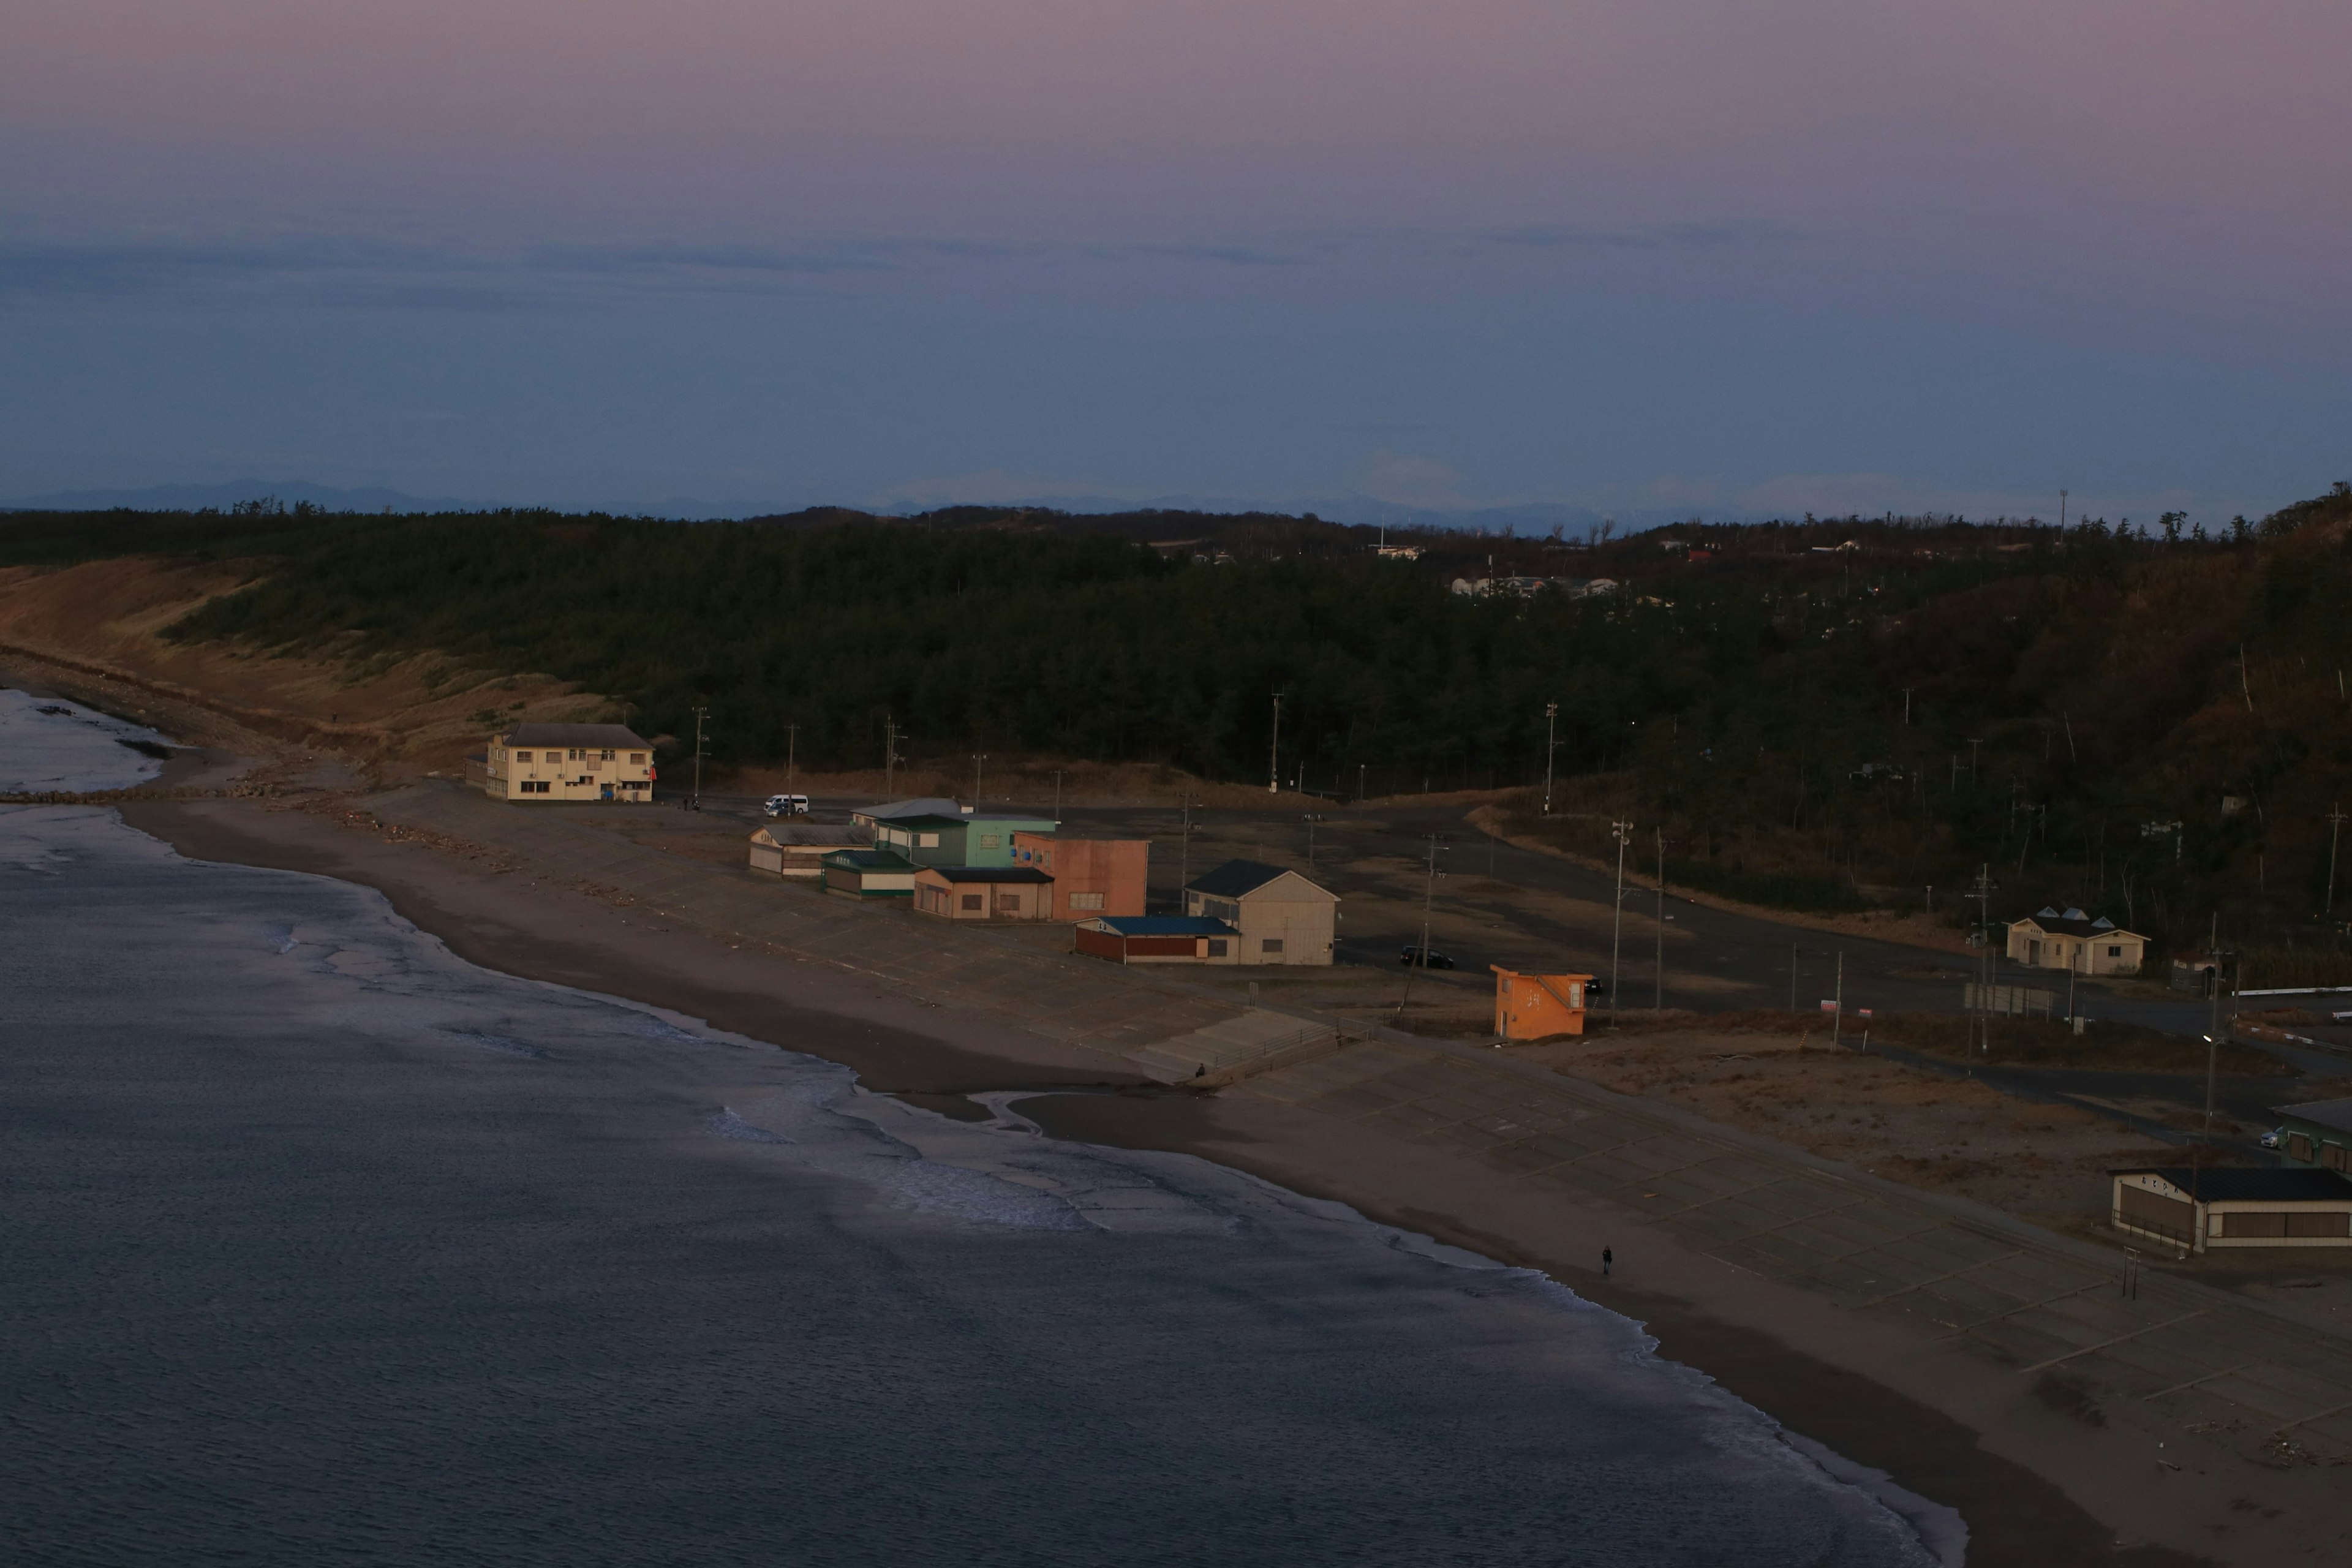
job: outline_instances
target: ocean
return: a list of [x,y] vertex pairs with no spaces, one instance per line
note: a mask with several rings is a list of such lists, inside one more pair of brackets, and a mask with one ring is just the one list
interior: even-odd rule
[[[992,1122],[960,1122],[866,1090],[824,1056],[824,1030],[761,1044],[654,1008],[466,964],[368,889],[319,877],[186,860],[100,806],[0,806],[0,1135],[5,1144],[1,1506],[16,1559],[50,1564],[1463,1564],[1918,1565],[1936,1562],[1911,1524],[1697,1373],[1656,1358],[1639,1326],[1530,1271],[1502,1267],[1192,1157],[1108,1150],[1041,1137],[1011,1096],[988,1097]],[[0,694],[0,777],[121,782],[136,731]]]

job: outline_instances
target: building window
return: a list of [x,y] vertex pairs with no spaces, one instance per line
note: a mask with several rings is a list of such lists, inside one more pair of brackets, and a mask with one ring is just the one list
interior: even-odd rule
[[1227,939],[1212,938],[1207,940],[1207,956],[1214,958],[1227,957]]
[[645,752],[634,752],[629,754],[629,762],[633,764],[642,765],[647,760]]
[[986,834],[980,837],[979,844],[982,848],[992,849],[999,847],[1000,838],[998,835],[991,834]]
[[2347,1161],[2347,1152],[2344,1145],[2333,1142],[2328,1142],[2322,1145],[2319,1152],[2319,1163],[2324,1168],[2339,1171],[2352,1170],[2352,1161]]
[[984,900],[982,894],[966,894],[961,896],[961,909],[968,911],[982,911],[984,908]]
[[937,832],[921,833],[919,837],[919,847],[925,848],[937,848],[940,844],[940,836]]
[[530,761],[530,753],[527,752],[516,752],[515,756],[515,762],[525,763]]
[[1023,906],[1022,896],[1017,893],[999,893],[996,900],[996,906],[999,912],[1019,912]]
[[2111,958],[2121,958],[2123,951],[2119,945],[2110,945],[2107,950],[2107,955]]
[[1105,895],[1099,892],[1082,892],[1071,894],[1068,906],[1072,910],[1099,910],[1105,908]]
[[603,750],[600,753],[600,760],[608,762],[614,761],[617,755],[616,752],[613,750]]
[[2313,1156],[2312,1140],[2306,1135],[2299,1132],[2288,1133],[2285,1140],[2286,1151],[2291,1158],[2304,1162],[2310,1162]]
[[1284,952],[1284,939],[1262,939],[1261,943],[1262,953],[1277,954]]

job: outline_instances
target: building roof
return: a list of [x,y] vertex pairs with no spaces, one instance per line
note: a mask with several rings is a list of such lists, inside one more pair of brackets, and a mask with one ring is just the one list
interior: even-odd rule
[[1051,884],[1055,878],[1033,867],[1006,867],[943,866],[924,868],[924,875],[936,875],[952,883],[1001,883]]
[[2272,1107],[2273,1113],[2340,1131],[2352,1132],[2352,1098],[2348,1098]]
[[2110,1175],[2156,1175],[2184,1193],[2194,1192],[2201,1202],[2278,1202],[2352,1200],[2352,1181],[2332,1171],[2308,1168],[2216,1167],[2199,1171],[2185,1167],[2137,1167],[2112,1170]]
[[2033,915],[2010,922],[2011,926],[2032,925],[2046,933],[2069,935],[2092,940],[2116,938],[2146,939],[2116,926],[2105,917],[2090,918],[2080,909],[2071,907],[2063,911],[2046,907]]
[[1126,937],[1149,936],[1230,936],[1237,934],[1235,929],[1225,921],[1207,917],[1154,916],[1101,916],[1087,923]]
[[920,868],[913,862],[893,851],[866,848],[849,848],[833,851],[821,858],[824,864],[850,869],[873,872],[913,872]]
[[942,797],[923,797],[866,806],[857,809],[852,815],[876,820],[897,820],[925,816],[938,816],[961,819],[961,807],[954,800]]
[[[1186,890],[1219,897],[1234,898],[1243,897],[1286,875],[1296,875],[1286,868],[1244,859],[1234,858],[1200,876],[1186,885]],[[1302,876],[1300,879],[1337,901],[1337,898]]]
[[831,825],[788,826],[781,824],[768,824],[753,830],[750,837],[752,841],[782,847],[822,847],[832,849],[865,847],[860,838],[852,836],[859,831],[846,826]]
[[564,748],[626,749],[650,749],[650,743],[624,724],[583,724],[524,723],[516,725],[499,738],[509,746],[548,746]]
[[912,814],[877,817],[877,822],[887,822],[895,828],[919,828],[929,826],[961,826],[975,818],[950,813],[924,812]]

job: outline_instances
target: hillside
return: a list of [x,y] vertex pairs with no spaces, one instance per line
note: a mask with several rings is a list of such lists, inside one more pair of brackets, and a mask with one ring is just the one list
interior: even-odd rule
[[[909,520],[828,511],[720,525],[524,513],[394,517],[26,514],[0,520],[0,560],[52,567],[89,556],[166,555],[251,577],[172,626],[176,647],[298,653],[380,669],[428,651],[463,669],[602,693],[649,732],[682,733],[697,703],[709,707],[720,760],[873,768],[892,729],[907,759],[1034,753],[1174,764],[1213,778],[1265,779],[1278,692],[1283,783],[1337,795],[1538,784],[1544,773],[1547,703],[1558,704],[1555,822],[1518,825],[1589,853],[1612,853],[1606,822],[1630,816],[1646,864],[1664,836],[1669,879],[1786,907],[1918,906],[1957,915],[1959,886],[1991,863],[1995,915],[2076,901],[2177,945],[2201,936],[2217,911],[2241,942],[2326,951],[2328,810],[2352,779],[2352,649],[2335,610],[2351,582],[2352,492],[2344,488],[2215,539],[2194,531],[1884,520],[1683,527],[1623,541],[1415,535],[1419,560],[1376,556],[1376,532],[1302,518],[1148,513],[1102,518],[971,507]],[[1616,579],[1615,594],[1475,597],[1447,591],[1454,576],[1486,576]]]

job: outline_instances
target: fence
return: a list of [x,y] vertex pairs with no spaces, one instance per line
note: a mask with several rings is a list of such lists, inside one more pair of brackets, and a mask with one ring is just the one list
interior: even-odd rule
[[2056,993],[2046,989],[2004,985],[1988,985],[1971,983],[1964,987],[1964,1005],[1968,1011],[2018,1016],[2036,1015],[2045,1017],[2051,1016],[2056,1004]]

